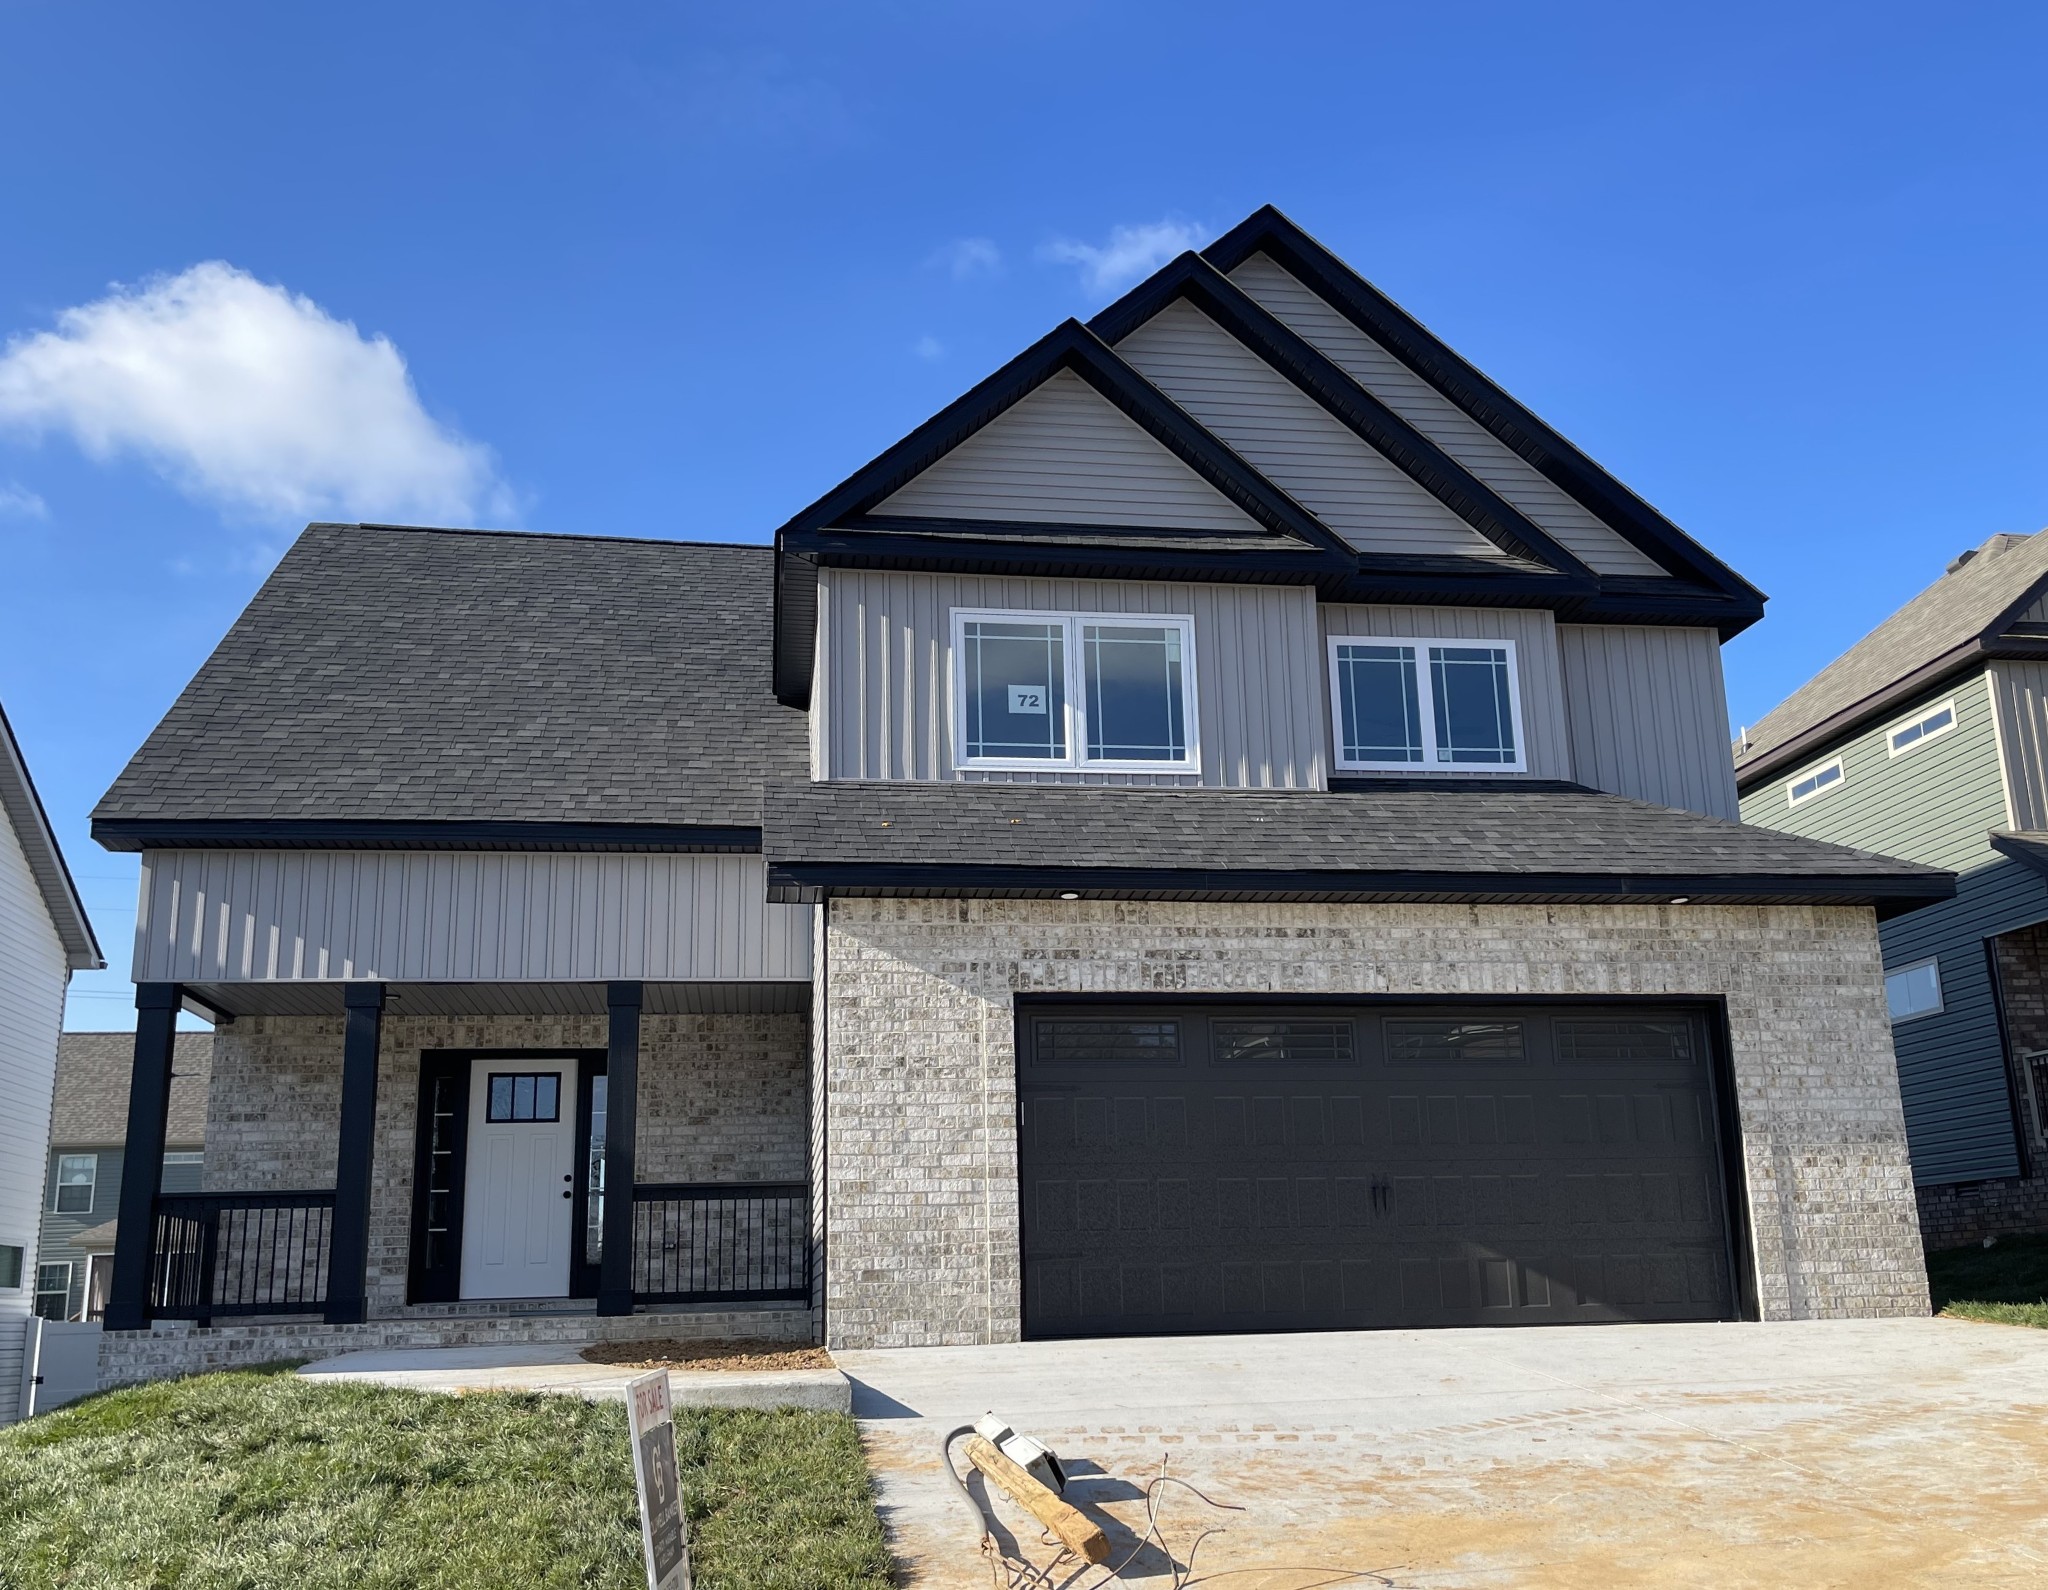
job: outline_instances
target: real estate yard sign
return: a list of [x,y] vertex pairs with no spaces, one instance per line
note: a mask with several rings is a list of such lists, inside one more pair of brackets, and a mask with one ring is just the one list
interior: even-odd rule
[[631,1380],[625,1388],[649,1590],[693,1590],[677,1466],[668,1371],[658,1370]]

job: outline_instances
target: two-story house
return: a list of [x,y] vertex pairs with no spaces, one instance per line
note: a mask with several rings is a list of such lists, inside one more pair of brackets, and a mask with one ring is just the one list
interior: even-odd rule
[[[36,1280],[35,1312],[48,1319],[98,1321],[107,1295],[117,1222],[133,1039],[129,1032],[71,1032],[62,1033],[58,1046]],[[175,1040],[160,1187],[166,1195],[200,1191],[213,1036],[206,1032],[179,1032]]]
[[19,1417],[25,1338],[36,1296],[36,1261],[44,1150],[50,1123],[57,1048],[70,973],[103,965],[88,919],[9,722],[0,711],[0,1425]]
[[2048,1229],[2048,767],[2048,533],[1995,536],[1951,562],[1946,573],[1736,740],[1735,762],[1746,822],[1929,863],[1960,875],[1955,898],[1886,922],[1882,931],[1890,1012],[1923,1229],[1931,1246],[1965,1244],[1987,1235]]
[[[307,529],[108,794],[95,834],[144,858],[135,958],[139,1016],[107,1376],[349,1343],[776,1329],[845,1345],[934,1344],[1080,1334],[1914,1313],[1927,1305],[1881,979],[1878,919],[1951,892],[1945,871],[1737,824],[1718,645],[1761,616],[1761,596],[1280,215],[1266,210],[1093,318],[1061,326],[781,528],[772,547],[327,525]],[[218,1021],[203,1196],[154,1188],[172,1017],[184,1005]]]

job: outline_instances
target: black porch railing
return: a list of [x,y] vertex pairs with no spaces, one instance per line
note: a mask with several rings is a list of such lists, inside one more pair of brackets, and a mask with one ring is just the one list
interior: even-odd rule
[[155,1202],[149,1309],[152,1316],[209,1323],[215,1318],[322,1312],[326,1304],[335,1193],[330,1190],[263,1193],[163,1194]]
[[666,1303],[810,1300],[812,1278],[808,1183],[639,1184],[634,1187],[632,1287],[636,1303]]

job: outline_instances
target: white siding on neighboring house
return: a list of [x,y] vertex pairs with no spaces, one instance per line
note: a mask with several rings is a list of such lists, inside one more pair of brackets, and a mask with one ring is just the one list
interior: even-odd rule
[[1307,394],[1192,305],[1178,300],[1117,343],[1117,352],[1250,463],[1353,545],[1367,552],[1502,557],[1504,552]]
[[24,1249],[22,1287],[0,1291],[0,1424],[17,1417],[25,1320],[31,1314],[45,1160],[67,971],[67,955],[21,844],[4,814],[0,814],[0,1243]]
[[[820,576],[817,676],[812,711],[814,777],[832,778],[1324,789],[1327,732],[1318,718],[1324,696],[1312,590],[1295,587],[892,573],[828,568]],[[1201,773],[954,770],[951,614],[955,608],[1183,614],[1193,618]]]
[[812,926],[809,907],[767,904],[761,856],[502,852],[167,850],[144,854],[134,980],[204,983],[372,979],[390,982],[732,982],[808,980]]
[[1718,635],[1709,629],[1606,625],[1561,625],[1556,628],[1577,781],[1607,792],[1732,820],[1740,820]]
[[1662,575],[1668,572],[1602,521],[1282,267],[1261,253],[1248,259],[1230,274],[1236,285],[1320,351],[1599,574]]
[[877,515],[1154,526],[1265,534],[1258,524],[1073,373],[1061,370],[874,508]]

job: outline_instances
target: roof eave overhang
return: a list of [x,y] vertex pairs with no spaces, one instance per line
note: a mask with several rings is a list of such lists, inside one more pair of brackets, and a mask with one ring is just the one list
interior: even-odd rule
[[1953,896],[1956,884],[1952,873],[1923,873],[1842,878],[1795,874],[1502,874],[1225,869],[1053,868],[942,864],[795,863],[770,861],[767,898],[774,903],[815,904],[836,897],[925,897],[1240,902],[1534,904],[1669,904],[1679,899],[1698,904],[1810,904],[1873,907],[1881,920]]
[[1816,755],[1841,738],[1906,705],[1911,699],[1948,683],[1960,675],[1998,660],[2048,661],[2048,637],[1991,638],[1973,637],[1870,695],[1828,716],[1808,729],[1736,765],[1737,791],[1746,794],[1775,775]]
[[692,853],[751,853],[762,848],[759,826],[735,825],[577,822],[241,819],[173,820],[103,817],[92,821],[93,838],[107,850],[118,852],[183,849],[594,851]]
[[64,954],[66,967],[72,971],[99,970],[106,965],[83,902],[4,710],[0,710],[0,817],[14,830]]

